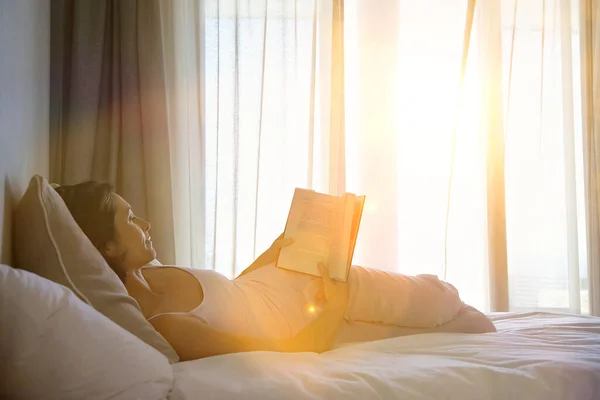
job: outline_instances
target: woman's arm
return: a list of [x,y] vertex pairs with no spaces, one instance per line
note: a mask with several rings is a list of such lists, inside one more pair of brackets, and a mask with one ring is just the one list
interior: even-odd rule
[[150,321],[155,328],[172,346],[183,361],[237,352],[258,351],[305,352],[303,351],[321,352],[331,349],[333,343],[346,309],[348,292],[347,284],[335,283],[327,276],[323,275],[324,288],[327,307],[315,320],[301,331],[293,339],[271,339],[228,333],[212,328],[201,319],[189,314],[164,314],[154,317]]
[[191,314],[168,314],[159,315],[149,320],[155,329],[170,343],[179,356],[181,361],[185,361],[195,359],[230,353],[259,350],[267,350],[284,351],[289,346],[286,341],[273,341],[225,332],[212,328],[201,319]]
[[270,339],[229,333],[212,328],[201,319],[191,314],[162,314],[155,317],[150,320],[155,329],[168,341],[177,353],[182,361],[238,352],[260,351],[301,352],[308,351],[321,353],[330,349],[340,324],[343,312],[328,310],[323,312],[310,324],[292,339]]
[[272,263],[276,261],[279,255],[280,248],[291,245],[294,241],[290,238],[284,239],[283,236],[285,234],[281,234],[266,251],[261,254],[256,260],[239,275],[236,279],[241,277],[251,272],[264,266]]

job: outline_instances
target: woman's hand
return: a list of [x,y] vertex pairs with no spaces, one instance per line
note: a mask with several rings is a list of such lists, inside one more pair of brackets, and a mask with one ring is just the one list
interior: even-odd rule
[[258,257],[253,264],[257,263],[255,264],[262,266],[270,264],[277,261],[281,248],[289,246],[293,243],[293,239],[289,238],[284,238],[283,232],[272,244],[269,248]]
[[268,249],[264,252],[247,268],[236,278],[238,278],[253,271],[262,267],[268,265],[277,261],[281,248],[289,246],[293,243],[293,239],[289,238],[283,238],[284,234],[282,233],[272,244]]
[[336,282],[330,277],[328,268],[323,263],[319,263],[317,266],[321,275],[323,288],[322,294],[322,298],[327,304],[327,309],[343,309],[345,313],[348,301],[348,284],[343,282]]

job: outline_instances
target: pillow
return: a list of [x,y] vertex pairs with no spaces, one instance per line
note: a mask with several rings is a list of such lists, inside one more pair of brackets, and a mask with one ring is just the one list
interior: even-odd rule
[[173,371],[167,360],[157,351],[141,341],[80,300],[67,288],[31,273],[0,264],[0,360],[2,375],[0,382],[0,398],[27,399],[166,399],[173,385]]
[[178,356],[174,350],[143,316],[138,304],[127,292],[121,281],[76,223],[62,199],[43,177],[35,175],[31,180],[28,188],[16,209],[14,217],[14,245],[16,266],[68,287],[82,300],[119,325],[162,353],[172,362],[178,362]]

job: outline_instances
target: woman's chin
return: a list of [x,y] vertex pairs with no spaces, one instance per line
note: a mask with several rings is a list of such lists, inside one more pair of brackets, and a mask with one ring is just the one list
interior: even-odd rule
[[157,255],[156,251],[153,247],[149,247],[148,250],[149,257],[151,257],[150,261],[154,260],[155,259]]

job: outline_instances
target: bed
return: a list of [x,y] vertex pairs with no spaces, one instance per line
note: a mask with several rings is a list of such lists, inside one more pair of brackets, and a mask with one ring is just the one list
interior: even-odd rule
[[[483,334],[422,334],[358,343],[348,343],[324,354],[261,352],[232,354],[179,363],[146,335],[117,322],[94,303],[94,292],[83,286],[83,280],[94,262],[105,263],[80,241],[86,235],[70,235],[75,232],[74,221],[67,230],[70,215],[46,180],[34,175],[14,214],[14,246],[17,250],[15,260],[29,264],[27,270],[45,263],[44,277],[29,271],[0,265],[0,361],[4,374],[0,387],[0,398],[121,399],[135,398],[180,400],[203,399],[374,399],[600,399],[600,318],[556,313],[503,313],[490,315],[499,332]],[[111,304],[123,301],[131,306],[131,300],[122,286],[120,295],[103,283]],[[98,265],[99,276],[90,278],[89,283],[105,279],[107,266]],[[68,281],[57,281],[64,271],[77,271]],[[73,293],[85,291],[86,302]],[[136,311],[129,307],[128,322]],[[36,236],[20,236],[23,230]],[[67,286],[74,283],[80,288],[73,290]],[[54,278],[47,271],[60,271]]]
[[59,197],[46,179],[35,174],[14,212],[4,215],[12,218],[15,262],[19,269],[0,265],[0,361],[4,374],[0,387],[0,398],[115,399],[166,399],[174,400],[243,398],[248,399],[393,399],[600,399],[600,318],[556,313],[507,313],[490,315],[499,332],[483,334],[422,334],[358,343],[348,343],[325,354],[260,352],[233,354],[179,363],[169,344],[147,323],[120,282],[75,223]]
[[238,398],[255,399],[295,398],[300,399],[369,399],[373,398],[430,399],[600,399],[600,318],[546,313],[507,313],[491,315],[499,332],[479,335],[455,334],[424,334],[348,345],[323,354],[283,354],[264,352],[231,355],[174,364],[174,388],[169,398],[174,400],[199,398],[208,399]]

